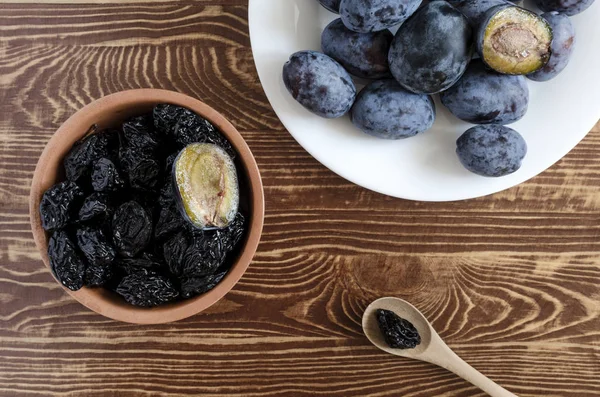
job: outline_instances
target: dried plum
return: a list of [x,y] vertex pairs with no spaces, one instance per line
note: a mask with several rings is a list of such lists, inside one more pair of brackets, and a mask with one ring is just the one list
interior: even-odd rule
[[210,143],[220,147],[233,157],[234,157],[234,152],[230,144],[223,135],[219,133],[211,122],[186,109],[179,118],[175,132],[175,139],[181,148],[193,143]]
[[224,248],[226,252],[231,252],[240,241],[245,233],[246,221],[244,217],[241,213],[238,213],[230,225],[225,229],[219,232],[223,234],[223,242]]
[[203,277],[198,277],[186,278],[181,281],[181,285],[180,290],[182,298],[187,299],[192,297],[198,295],[205,293],[211,290],[224,278],[228,271],[223,272],[219,272],[212,275],[207,276]]
[[183,262],[190,244],[188,235],[182,231],[181,231],[166,241],[163,245],[163,255],[171,273],[176,276],[181,276],[183,272]]
[[132,258],[123,258],[116,261],[116,267],[120,270],[126,275],[129,275],[138,272],[147,272],[151,271],[158,272],[164,267],[156,258],[145,256],[146,257]]
[[78,229],[76,233],[78,246],[81,251],[84,255],[88,262],[88,264],[100,267],[110,265],[114,260],[116,256],[116,252],[113,246],[102,230],[85,226]]
[[179,293],[175,288],[172,282],[166,278],[154,272],[135,272],[123,278],[115,291],[119,294],[129,303],[136,306],[148,307],[155,306],[172,301],[178,297]]
[[226,255],[230,252],[228,240],[223,230],[208,231],[199,232],[192,235],[181,231],[166,241],[163,246],[163,255],[171,273],[176,276],[184,278],[195,277],[203,277],[214,273],[225,263]]
[[94,287],[103,286],[110,282],[114,275],[112,263],[108,265],[89,265],[86,269],[84,279],[85,285]]
[[84,193],[82,189],[75,183],[71,181],[66,181],[57,184],[48,189],[43,195],[40,205],[40,211],[42,226],[46,231],[54,230],[62,228],[73,221],[77,219],[77,212],[83,199]]
[[114,213],[112,222],[113,232],[113,238],[119,254],[126,257],[133,257],[144,250],[150,242],[152,235],[152,224],[151,217],[141,205],[134,201],[130,201],[121,205]]
[[221,147],[231,156],[235,158],[235,152],[227,139],[216,129],[212,123],[185,108],[174,105],[166,104],[160,104],[155,107],[153,112],[154,124],[157,130],[174,139],[180,149],[192,143],[211,143]]
[[134,147],[122,147],[119,153],[119,159],[124,170],[128,177],[128,181],[130,186],[135,189],[146,190],[156,190],[160,183],[161,167],[159,161],[152,157],[147,157],[142,153],[138,152]]
[[167,104],[158,104],[153,110],[153,119],[155,128],[160,132],[166,136],[173,138],[178,121],[182,114],[188,110],[186,109],[175,105]]
[[123,123],[123,135],[126,142],[126,146],[133,149],[137,153],[144,156],[152,156],[159,147],[158,135],[154,133],[153,122],[151,118],[147,116],[138,116],[140,117],[135,117]]
[[59,230],[54,233],[50,239],[48,249],[48,254],[51,268],[54,275],[63,285],[71,290],[76,291],[83,287],[84,282],[85,264],[83,260],[78,253],[75,245],[71,240],[65,230]]
[[114,192],[124,187],[125,183],[116,166],[110,159],[104,158],[100,158],[94,165],[92,173],[92,186],[96,192]]
[[376,312],[377,322],[386,342],[391,348],[398,349],[413,349],[421,343],[421,338],[417,330],[412,323],[407,320],[400,317],[392,311],[383,309],[378,309]]
[[166,205],[162,206],[155,228],[155,233],[154,235],[156,239],[161,239],[170,235],[178,231],[185,229],[187,224],[174,203],[170,205]]
[[165,183],[163,185],[160,190],[159,201],[160,205],[167,205],[165,206],[171,205],[175,203],[175,194],[174,196],[175,190],[173,184],[173,180],[172,175],[168,175],[165,179]]
[[239,186],[236,168],[232,158],[221,148],[212,144],[195,143],[189,145],[181,151],[174,164],[174,177],[178,200],[178,206],[183,216],[195,226],[201,229],[226,227],[234,218],[238,210],[239,202]]
[[104,157],[111,158],[117,143],[117,134],[111,130],[106,130],[88,135],[76,143],[71,150],[66,156],[63,162],[67,179],[73,181],[77,181],[84,176],[90,176],[94,162]]
[[93,219],[107,218],[111,220],[114,209],[112,204],[112,200],[108,194],[104,193],[94,193],[85,199],[79,211],[79,220],[84,221],[89,221]]

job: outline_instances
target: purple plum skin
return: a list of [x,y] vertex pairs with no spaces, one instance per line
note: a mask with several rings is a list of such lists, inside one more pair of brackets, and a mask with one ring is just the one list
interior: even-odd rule
[[421,4],[422,0],[342,0],[340,4],[340,15],[345,25],[351,30],[358,32],[364,33],[385,30],[402,23],[416,11]]
[[457,82],[465,71],[472,57],[472,47],[473,34],[472,29],[467,20],[461,13],[445,1],[434,1],[418,10],[415,14],[400,27],[392,43],[389,54],[390,69],[394,77],[407,90],[417,93],[433,94],[448,89]]
[[301,51],[293,54],[283,68],[283,78],[285,86],[295,100],[310,111],[324,118],[334,118],[341,117],[349,111],[356,96],[356,88],[350,76],[342,66],[334,60],[326,55],[315,51]]
[[553,32],[552,54],[547,64],[539,70],[527,76],[532,80],[541,82],[551,80],[563,71],[568,64],[576,43],[576,36],[575,29],[571,21],[567,15],[556,12],[542,13],[542,17],[546,19],[552,28]]
[[482,176],[491,177],[502,177],[513,173],[520,169],[523,160],[527,153],[527,144],[523,137],[516,131],[508,127],[499,125],[480,125],[467,130],[457,141],[457,147],[456,152],[459,159],[465,168],[474,173]]
[[321,42],[321,46],[324,53],[337,61],[351,74],[358,77],[369,79],[375,79],[391,77],[389,69],[388,56],[389,48],[394,36],[389,30],[369,33],[357,33],[346,28],[341,19],[336,19],[328,25],[322,33]]
[[454,86],[440,94],[441,101],[450,112],[460,119],[475,124],[509,124],[517,121],[523,117],[527,112],[529,100],[529,91],[525,77],[501,74],[486,68],[480,59],[472,61],[463,77]]
[[584,11],[591,6],[594,2],[594,0],[535,0],[536,5],[543,11],[546,12],[556,11],[571,16],[576,15]]
[[414,136],[431,128],[435,120],[436,113],[434,101],[428,95],[416,94],[410,92],[401,87],[394,79],[376,80],[366,86],[359,94],[351,110],[350,115],[352,123],[358,128],[369,135],[384,139],[396,140]]

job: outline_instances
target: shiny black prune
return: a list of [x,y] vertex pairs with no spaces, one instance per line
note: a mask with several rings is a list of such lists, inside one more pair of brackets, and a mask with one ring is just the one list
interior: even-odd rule
[[226,252],[223,246],[220,232],[212,231],[190,236],[186,232],[181,232],[168,239],[163,246],[163,254],[166,262],[172,274],[178,277],[201,277],[212,274],[223,264],[225,260]]
[[127,120],[122,126],[125,145],[126,146],[132,149],[139,155],[143,155],[144,157],[153,156],[159,147],[159,137],[154,128],[152,118],[148,116],[140,116]]
[[133,273],[124,277],[116,288],[116,292],[124,298],[129,303],[136,306],[147,307],[155,306],[170,302],[177,298],[179,294],[170,280],[156,273],[149,271],[142,271]]
[[159,187],[161,180],[161,167],[159,161],[153,157],[147,157],[136,150],[135,148],[126,146],[121,148],[119,152],[119,159],[124,171],[127,176],[129,184],[133,189],[146,190],[154,191]]
[[186,220],[182,217],[180,212],[174,204],[162,206],[159,215],[158,220],[155,227],[155,231],[154,235],[156,239],[161,239],[186,228],[187,224]]
[[109,283],[113,277],[114,273],[112,264],[108,265],[88,265],[85,272],[84,278],[84,282],[86,286],[90,286],[95,287],[103,286]]
[[71,240],[65,230],[59,230],[54,233],[50,239],[48,247],[48,254],[51,268],[54,275],[63,285],[71,290],[76,291],[83,287],[84,281],[84,276],[86,267],[84,262],[77,252],[76,246]]
[[164,264],[160,262],[158,258],[148,255],[143,255],[142,257],[132,258],[122,258],[118,259],[115,263],[116,266],[123,274],[128,275],[138,272],[150,272],[150,271],[159,273],[163,271],[165,268]]
[[79,211],[79,220],[84,221],[89,221],[93,219],[112,219],[112,215],[114,211],[113,201],[107,193],[94,193],[87,197],[86,197]]
[[378,309],[376,312],[377,322],[386,342],[391,348],[398,349],[413,349],[421,343],[421,338],[417,330],[412,323],[407,320],[400,317],[392,311],[383,309]]
[[43,195],[40,205],[40,211],[42,227],[48,231],[59,229],[64,227],[77,219],[77,212],[84,196],[83,190],[75,183],[71,181],[66,181],[57,184],[48,189]]
[[91,175],[93,163],[103,157],[112,158],[118,142],[117,141],[118,136],[116,132],[111,130],[107,130],[96,133],[92,133],[76,143],[71,150],[66,156],[63,162],[67,179],[73,181],[78,181],[82,177]]
[[121,205],[114,213],[112,222],[113,232],[113,239],[116,247],[119,254],[125,257],[133,257],[144,250],[148,245],[152,237],[152,222],[151,217],[143,207],[135,201],[130,201]]
[[158,104],[153,110],[153,119],[155,128],[167,137],[173,138],[174,136],[177,123],[182,114],[188,110],[179,106],[168,104]]
[[78,229],[76,233],[78,246],[90,265],[94,265],[100,267],[112,264],[116,256],[116,251],[109,239],[102,230],[85,226]]
[[168,104],[160,104],[155,107],[153,112],[154,124],[157,129],[175,141],[180,149],[191,143],[211,143],[221,147],[231,156],[235,158],[235,152],[229,142],[215,127],[212,123],[189,110],[185,108]]
[[181,281],[180,292],[182,298],[187,299],[192,297],[198,295],[205,293],[211,290],[224,278],[228,271],[222,271],[208,276],[202,277],[198,277],[186,278]]
[[182,148],[192,143],[212,143],[224,149],[230,156],[235,157],[235,153],[230,144],[222,134],[216,129],[214,125],[207,120],[188,110],[180,116],[175,133],[175,139],[178,144]]
[[92,186],[95,191],[100,192],[114,192],[125,187],[125,182],[121,176],[117,166],[110,159],[102,158],[94,163],[92,174]]
[[227,253],[232,251],[235,247],[241,240],[245,232],[246,225],[246,221],[244,216],[239,212],[234,219],[226,229],[216,231],[224,235],[222,239],[224,249]]

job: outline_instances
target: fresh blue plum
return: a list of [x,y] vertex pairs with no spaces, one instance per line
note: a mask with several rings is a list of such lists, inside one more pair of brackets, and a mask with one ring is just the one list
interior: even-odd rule
[[398,82],[392,79],[374,81],[366,86],[359,94],[350,112],[352,123],[364,132],[375,137],[386,139],[401,139],[411,137],[427,130],[434,124],[436,114],[434,101],[427,95],[411,93],[400,86]]
[[566,68],[573,52],[576,40],[576,36],[575,29],[571,21],[567,15],[556,12],[542,13],[542,17],[546,19],[550,25],[553,31],[552,54],[547,64],[536,72],[527,76],[529,78],[536,81],[547,81],[555,77]]
[[358,32],[364,33],[385,30],[402,23],[417,10],[423,0],[342,0],[340,4],[340,15],[345,25],[351,30]]
[[484,126],[476,126],[466,131],[457,141],[457,147],[456,152],[460,161],[467,170],[479,175],[489,177],[499,177],[508,175],[513,173],[520,169],[523,160],[527,153],[527,144],[523,137],[516,131],[508,127],[499,125],[486,125]]
[[324,53],[337,61],[350,73],[358,77],[370,79],[375,79],[387,77],[391,77],[388,61],[388,54],[390,46],[394,36],[389,30],[367,33],[360,33],[349,30],[340,19],[336,19],[327,26],[323,32],[321,39],[321,45]]
[[356,97],[356,88],[350,76],[344,68],[334,60],[326,55],[315,51],[301,51],[292,55],[283,68],[283,78],[285,86],[295,100],[311,112],[326,118],[334,118],[341,117],[349,111]]
[[335,13],[339,13],[339,9],[341,1],[342,0],[318,0],[321,5],[330,11]]
[[461,13],[445,1],[434,1],[421,8],[399,28],[391,45],[389,56],[390,69],[395,79],[407,90],[417,93],[433,94],[447,89],[456,83],[465,71],[471,59],[472,53],[472,29],[467,20]]
[[535,0],[536,5],[544,12],[548,12],[555,11],[563,13],[569,16],[572,16],[580,13],[584,11],[591,6],[594,2],[594,0]]
[[456,85],[440,94],[443,105],[447,107],[451,113],[460,119],[475,124],[510,124],[522,118],[527,112],[529,100],[529,91],[525,77],[501,74],[486,68],[482,60],[473,60],[466,72]]
[[464,14],[471,24],[473,28],[477,28],[483,20],[487,11],[493,7],[509,3],[505,0],[449,0],[448,2]]

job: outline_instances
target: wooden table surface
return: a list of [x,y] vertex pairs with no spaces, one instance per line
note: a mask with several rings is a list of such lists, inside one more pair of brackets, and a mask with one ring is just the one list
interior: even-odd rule
[[[0,1],[0,396],[228,395],[233,396],[484,396],[460,378],[431,365],[388,356],[369,344],[361,332],[361,314],[369,302],[384,295],[408,299],[424,312],[452,348],[478,369],[520,396],[599,396],[600,387],[600,124],[565,158],[538,177],[518,187],[483,199],[441,204],[412,202],[382,196],[351,184],[333,174],[308,155],[285,130],[267,102],[254,67],[248,34],[247,0],[146,1],[128,0]],[[55,130],[75,111],[95,99],[121,90],[146,87],[170,89],[198,97],[224,114],[240,129],[255,155],[264,177],[267,213],[262,243],[250,268],[231,293],[205,313],[177,323],[158,326],[137,326],[110,321],[84,308],[62,290],[39,259],[30,231],[27,203],[31,179],[38,156]]]

